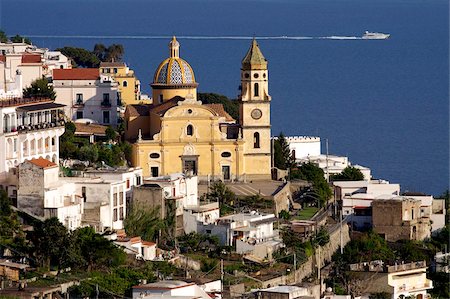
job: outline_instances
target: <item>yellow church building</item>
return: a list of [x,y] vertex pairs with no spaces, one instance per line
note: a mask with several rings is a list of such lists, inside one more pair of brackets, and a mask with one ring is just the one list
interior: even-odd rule
[[257,42],[253,40],[249,50],[242,61],[241,74],[241,94],[239,98],[240,112],[239,120],[235,120],[226,112],[221,104],[203,104],[197,100],[197,84],[192,67],[179,56],[179,43],[174,36],[169,45],[170,56],[161,63],[157,68],[151,85],[152,89],[153,103],[144,105],[128,105],[125,114],[126,129],[125,138],[132,142],[132,165],[142,167],[144,176],[157,176],[180,172],[196,174],[200,180],[229,180],[238,181],[271,179],[271,145],[270,104],[271,98],[268,92],[268,75],[267,62],[262,53]]

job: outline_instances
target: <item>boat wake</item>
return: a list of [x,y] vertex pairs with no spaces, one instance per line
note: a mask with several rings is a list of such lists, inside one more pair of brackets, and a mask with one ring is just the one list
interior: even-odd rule
[[[362,39],[361,37],[351,36],[328,36],[320,37],[298,36],[203,36],[177,35],[177,39],[207,40],[247,40],[255,38],[259,40],[311,40],[318,39],[341,40],[357,40]],[[146,36],[136,35],[70,35],[24,35],[31,38],[59,39],[169,39],[173,36],[168,36],[148,35]]]

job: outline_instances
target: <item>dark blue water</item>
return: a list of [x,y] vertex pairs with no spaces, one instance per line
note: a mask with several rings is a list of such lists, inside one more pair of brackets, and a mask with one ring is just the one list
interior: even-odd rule
[[[318,135],[329,140],[330,152],[349,156],[352,161],[370,167],[375,177],[402,184],[402,190],[418,191],[434,194],[441,194],[449,185],[449,6],[446,0],[348,0],[234,1],[230,0],[146,1],[2,0],[0,4],[0,27],[10,34],[37,35],[99,35],[104,36],[139,35],[252,36],[360,36],[364,30],[391,33],[391,39],[382,41],[366,40],[260,40],[260,46],[269,62],[270,90],[273,99],[272,114],[273,134],[283,131],[287,135]],[[234,97],[238,94],[240,63],[250,43],[248,40],[181,40],[181,55],[193,66],[200,92],[215,92]],[[154,70],[168,54],[168,40],[140,39],[32,38],[37,45],[52,48],[68,45],[92,48],[95,43],[123,43],[126,51],[125,60],[136,72],[142,83],[144,91],[149,92]]]

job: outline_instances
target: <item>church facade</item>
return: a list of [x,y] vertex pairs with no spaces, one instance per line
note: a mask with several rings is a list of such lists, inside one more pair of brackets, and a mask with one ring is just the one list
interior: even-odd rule
[[268,74],[267,61],[260,50],[257,41],[253,40],[249,50],[242,61],[241,76],[241,94],[239,98],[240,111],[238,120],[233,119],[224,109],[222,104],[204,104],[197,100],[197,84],[192,67],[179,56],[179,43],[174,36],[169,45],[170,56],[161,63],[155,73],[152,84],[153,104],[127,106],[125,117],[126,129],[125,138],[133,143],[132,150],[132,165],[142,167],[144,176],[158,176],[181,172],[198,175],[200,180],[231,180],[235,181],[256,180],[271,179],[271,145],[270,106],[271,98],[268,92]]

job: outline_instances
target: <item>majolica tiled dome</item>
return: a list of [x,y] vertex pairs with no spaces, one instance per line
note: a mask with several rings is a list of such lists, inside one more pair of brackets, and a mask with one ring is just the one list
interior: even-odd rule
[[184,60],[179,57],[179,43],[174,36],[169,45],[170,53],[170,57],[164,60],[158,67],[155,73],[152,85],[196,85],[194,73],[192,67]]

